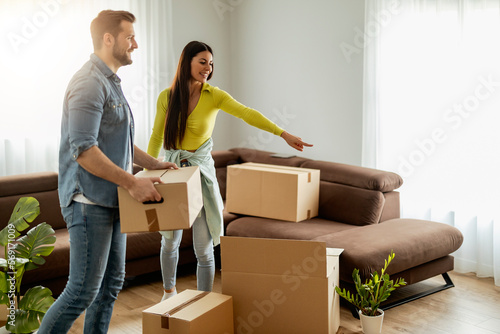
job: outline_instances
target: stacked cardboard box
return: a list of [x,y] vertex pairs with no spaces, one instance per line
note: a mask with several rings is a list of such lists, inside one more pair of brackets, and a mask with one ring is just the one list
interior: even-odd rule
[[327,248],[324,242],[230,237],[222,237],[221,242],[222,276],[222,293],[233,297],[235,327],[236,333],[242,334],[273,333],[302,334],[306,333],[325,334],[337,333],[339,325],[339,298],[334,289],[339,283],[338,272],[339,256],[343,249]]
[[315,169],[300,168],[256,163],[246,163],[227,166],[227,179],[226,208],[228,212],[264,217],[297,222],[314,217],[318,215],[320,171]]

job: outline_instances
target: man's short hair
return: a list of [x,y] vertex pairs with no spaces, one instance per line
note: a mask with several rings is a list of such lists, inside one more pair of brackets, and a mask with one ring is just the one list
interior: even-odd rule
[[122,21],[127,21],[133,23],[135,22],[135,17],[131,12],[125,11],[103,10],[98,15],[91,23],[90,27],[94,50],[99,50],[102,46],[102,38],[105,33],[109,33],[116,38],[122,30],[120,25]]

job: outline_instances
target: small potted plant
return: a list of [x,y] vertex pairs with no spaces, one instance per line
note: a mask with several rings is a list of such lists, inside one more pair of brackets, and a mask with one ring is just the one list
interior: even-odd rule
[[362,283],[360,274],[358,269],[354,269],[352,275],[357,294],[351,292],[345,288],[341,290],[337,285],[335,288],[336,292],[343,298],[356,307],[360,316],[362,328],[365,334],[377,334],[381,333],[382,323],[384,314],[383,310],[379,309],[381,303],[387,300],[391,293],[397,288],[406,284],[403,278],[399,278],[394,282],[386,272],[387,268],[396,255],[392,250],[382,269],[380,275],[376,271],[371,274],[371,278]]
[[41,286],[32,287],[21,297],[21,284],[24,273],[46,263],[43,257],[52,254],[56,238],[54,231],[51,226],[44,222],[30,229],[25,235],[21,236],[21,232],[27,229],[29,225],[40,213],[39,203],[34,197],[24,197],[19,199],[7,224],[0,232],[0,245],[5,248],[4,258],[0,258],[0,306],[7,305],[7,321],[4,330],[11,333],[31,333],[39,328],[42,319],[48,309],[54,302],[51,290]]

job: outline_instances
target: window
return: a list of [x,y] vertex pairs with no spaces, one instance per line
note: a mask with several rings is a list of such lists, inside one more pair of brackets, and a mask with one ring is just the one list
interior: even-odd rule
[[500,64],[500,5],[497,1],[367,1],[366,28],[379,16],[397,5],[390,18],[385,20],[366,48],[365,55],[370,60],[365,68],[365,139],[366,163],[371,163],[374,167],[397,172],[404,178],[404,184],[401,189],[402,217],[422,218],[451,224],[460,229],[465,237],[464,245],[455,254],[455,269],[462,272],[475,272],[482,276],[495,276],[496,284],[500,286],[500,248],[494,245],[500,243],[499,209],[500,197],[500,178],[497,173],[500,167]]

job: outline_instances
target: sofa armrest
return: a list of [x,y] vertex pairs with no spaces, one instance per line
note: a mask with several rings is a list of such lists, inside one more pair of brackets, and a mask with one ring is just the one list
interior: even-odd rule
[[307,168],[317,169],[321,170],[321,180],[347,185],[359,188],[384,192],[388,192],[399,188],[403,183],[402,178],[396,173],[363,167],[344,164],[331,162],[311,160],[303,163],[300,167]]
[[39,172],[37,173],[31,173],[0,177],[0,229],[6,225],[16,204],[21,197],[34,197],[39,202],[40,210],[40,214],[34,222],[29,226],[33,227],[42,222],[46,222],[55,229],[62,228],[66,228],[66,224],[63,219],[61,212],[58,194],[58,174],[54,172]]
[[58,190],[58,174],[55,172],[40,172],[36,173],[31,173],[8,176],[0,176],[0,197],[14,196],[53,190]]

